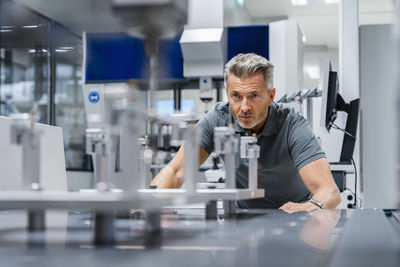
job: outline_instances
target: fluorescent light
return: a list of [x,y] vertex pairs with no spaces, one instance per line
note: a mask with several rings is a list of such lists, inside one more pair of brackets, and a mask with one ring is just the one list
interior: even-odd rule
[[29,48],[28,53],[35,53],[37,51],[34,49],[30,49]]
[[307,68],[306,66],[306,71],[308,75],[311,79],[315,79],[316,80],[320,79],[320,68],[317,66],[308,66]]
[[244,6],[244,0],[236,0],[237,4],[242,7]]
[[1,33],[10,32],[13,30],[9,29],[1,29],[0,31]]
[[61,49],[55,49],[55,52],[62,53],[64,53],[69,51],[71,50]]
[[26,26],[22,26],[22,28],[26,28],[29,29],[34,28],[38,28],[38,25],[24,25]]
[[305,43],[306,43],[307,40],[305,35],[303,33],[302,38],[302,42]]
[[65,47],[60,47],[57,49],[68,50],[73,50],[73,47],[67,46],[63,46]]
[[339,0],[324,0],[325,4],[338,4],[339,2]]
[[308,0],[291,0],[292,5],[297,6],[304,6],[308,4]]

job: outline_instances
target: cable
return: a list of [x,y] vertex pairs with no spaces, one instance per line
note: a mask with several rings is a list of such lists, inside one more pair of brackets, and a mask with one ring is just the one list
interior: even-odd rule
[[353,158],[352,156],[351,161],[353,163],[355,174],[355,187],[354,191],[355,189],[354,196],[355,196],[354,200],[354,204],[353,204],[356,209],[357,207],[357,170],[355,162]]
[[349,136],[354,140],[356,140],[356,137],[351,134],[344,129],[341,128],[334,123],[332,123],[332,127],[335,129],[342,131]]
[[[354,197],[355,195],[355,193],[349,188],[345,188],[344,191],[346,191],[346,190],[350,192]],[[359,202],[359,206],[362,207],[362,199],[359,197],[357,197],[357,198]]]

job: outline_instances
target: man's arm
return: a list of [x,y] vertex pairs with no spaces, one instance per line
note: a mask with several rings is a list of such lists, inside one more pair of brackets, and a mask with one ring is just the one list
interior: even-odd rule
[[[184,146],[182,145],[179,150],[175,156],[160,172],[156,177],[152,180],[151,185],[156,186],[160,189],[165,188],[180,188],[184,181]],[[199,150],[199,166],[208,158],[209,154],[200,145]]]
[[[320,158],[306,165],[299,170],[300,175],[303,181],[312,194],[314,199],[318,200],[324,204],[325,208],[330,209],[336,208],[336,206],[341,202],[340,192],[332,176],[329,166],[329,164],[326,158]],[[279,208],[289,213],[301,211],[309,211],[309,212],[318,208],[315,204],[311,203],[312,202],[298,203],[288,202]]]

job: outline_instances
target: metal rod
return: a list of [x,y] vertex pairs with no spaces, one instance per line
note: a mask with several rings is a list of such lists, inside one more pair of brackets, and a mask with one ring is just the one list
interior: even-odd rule
[[159,210],[153,210],[155,211],[151,211],[147,212],[146,217],[146,232],[149,233],[156,233],[161,232],[161,211]]
[[236,204],[234,200],[225,200],[223,201],[224,215],[227,216],[231,215],[236,214]]
[[249,183],[249,188],[250,190],[254,190],[258,189],[258,175],[257,171],[258,165],[258,159],[256,158],[250,158],[249,161],[248,171],[249,171],[248,175]]
[[45,229],[45,215],[44,210],[28,210],[28,231],[44,231]]
[[114,215],[111,211],[110,213],[104,212],[96,212],[95,215],[95,232],[94,241],[95,245],[107,246],[112,245],[115,243],[114,234],[115,229],[114,228]]
[[194,126],[188,126],[184,133],[184,151],[185,149],[184,158],[184,177],[185,187],[188,192],[194,192],[196,189],[199,159],[199,142],[200,136],[199,129]]
[[231,188],[229,189],[236,188],[236,179],[235,175],[236,170],[235,165],[235,157],[236,157],[235,153],[226,153],[225,156],[225,162],[226,180],[225,178],[226,184],[226,188]]
[[216,220],[218,218],[217,201],[215,200],[211,200],[206,203],[206,210],[205,208],[206,215],[205,213],[206,220]]

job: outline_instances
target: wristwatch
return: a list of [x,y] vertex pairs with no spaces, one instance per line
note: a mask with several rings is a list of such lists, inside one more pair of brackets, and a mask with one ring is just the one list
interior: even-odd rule
[[324,209],[325,207],[323,203],[321,201],[311,198],[309,201],[317,206],[321,209]]

